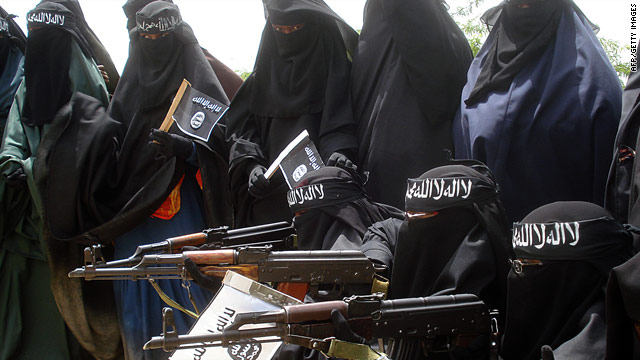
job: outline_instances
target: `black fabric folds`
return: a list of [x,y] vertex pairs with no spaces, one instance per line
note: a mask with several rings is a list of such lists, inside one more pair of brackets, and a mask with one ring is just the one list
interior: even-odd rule
[[[502,12],[496,25],[496,39],[480,72],[475,86],[465,103],[471,105],[482,100],[492,91],[504,91],[509,87],[514,77],[529,63],[538,59],[546,48],[554,41],[560,17],[564,8],[570,3],[564,0],[548,1],[513,0],[504,3],[498,7]],[[526,7],[522,6],[526,3]]]
[[20,26],[14,21],[15,15],[10,14],[0,6],[0,18],[5,19],[7,23],[8,27],[8,33],[9,37],[14,44],[24,53],[26,48],[26,37]]
[[87,23],[78,0],[42,0],[41,3],[48,2],[57,3],[62,5],[71,11],[75,16],[77,31],[76,35],[82,45],[83,50],[87,56],[91,56],[98,65],[104,65],[104,70],[108,73],[109,81],[107,84],[107,88],[110,94],[114,92],[120,77],[120,76],[107,50]]
[[638,186],[635,181],[636,163],[636,153],[640,121],[640,72],[632,72],[629,76],[626,86],[623,92],[621,118],[615,142],[615,150],[608,176],[605,198],[605,208],[612,212],[620,222],[640,225],[640,219],[637,214]]
[[[321,0],[263,0],[268,18],[264,29],[253,72],[239,90],[225,116],[227,120],[227,140],[230,151],[229,155],[231,186],[236,212],[237,226],[241,227],[276,221],[288,220],[288,209],[286,201],[287,186],[279,173],[273,177],[265,194],[259,199],[247,194],[248,176],[255,165],[269,166],[282,150],[303,130],[307,130],[323,159],[327,160],[333,152],[341,152],[350,156],[356,151],[357,146],[354,134],[355,124],[348,91],[349,77],[351,66],[350,58],[357,40],[357,33],[352,29]],[[276,31],[271,25],[278,22],[285,22],[277,25],[305,24],[301,29],[287,35]]]
[[[514,247],[518,259],[541,260],[542,265],[513,266],[508,276],[508,295],[506,319],[501,355],[505,359],[540,359],[541,346],[547,345],[554,349],[577,336],[591,320],[593,313],[604,319],[604,288],[611,268],[627,260],[631,255],[631,237],[620,224],[615,224],[611,215],[602,207],[586,202],[557,202],[540,207],[533,211],[522,220],[521,224],[578,223],[582,224],[589,223],[579,233],[579,244],[570,248],[546,245],[535,257],[529,252],[523,253],[520,246]],[[575,359],[594,359],[605,350],[602,342],[585,344],[586,348],[573,354]],[[601,243],[600,254],[593,253],[586,255],[580,248],[581,243],[588,244]],[[576,255],[573,259],[569,253],[572,249]]]
[[640,357],[640,303],[637,299],[640,299],[640,255],[636,255],[625,263],[614,268],[611,272],[607,286],[606,295],[606,320],[607,325],[606,354],[606,359],[636,359]]
[[[51,137],[58,140],[40,147],[47,153],[49,167],[56,166],[66,175],[67,180],[52,178],[47,181],[46,203],[56,205],[59,213],[76,214],[66,221],[48,222],[55,239],[93,243],[98,242],[109,243],[117,236],[133,228],[153,213],[161,204],[183,175],[194,176],[198,168],[201,173],[204,217],[208,227],[233,224],[229,197],[222,125],[215,128],[208,143],[195,142],[195,158],[197,169],[185,161],[174,158],[157,158],[147,144],[150,130],[159,127],[181,82],[185,77],[196,89],[227,105],[228,100],[204,56],[190,27],[183,21],[174,31],[154,44],[145,42],[137,31],[131,31],[130,55],[115,93],[106,113],[81,94],[76,94],[66,116],[62,116]],[[143,10],[149,19],[155,14],[172,11],[179,15],[177,6],[162,1],[147,5]],[[150,63],[146,57],[145,51],[155,51],[159,58],[159,63]],[[173,126],[169,132],[179,131]]]
[[72,36],[67,32],[58,28],[43,28],[35,30],[31,30],[27,42],[27,50],[25,56],[25,72],[26,102],[22,121],[28,126],[39,126],[51,122],[57,111],[68,102],[71,96],[71,84],[69,76]]
[[365,5],[363,26],[353,63],[350,87],[359,144],[357,162],[361,171],[368,173],[367,192],[376,201],[402,208],[406,178],[415,178],[427,170],[448,163],[443,149],[452,149],[451,123],[459,106],[460,94],[466,79],[466,74],[473,57],[470,47],[463,33],[449,14],[445,3],[440,0],[368,0]]
[[[402,218],[402,212],[392,207],[374,202],[368,199],[365,194],[358,176],[338,167],[324,167],[318,170],[310,172],[301,179],[302,187],[290,190],[289,199],[294,195],[297,201],[291,206],[291,211],[296,215],[294,223],[298,237],[298,245],[300,249],[310,250],[335,249],[333,250],[359,249],[362,244],[362,239],[368,227],[377,222],[390,218]],[[301,196],[304,201],[300,202]]]

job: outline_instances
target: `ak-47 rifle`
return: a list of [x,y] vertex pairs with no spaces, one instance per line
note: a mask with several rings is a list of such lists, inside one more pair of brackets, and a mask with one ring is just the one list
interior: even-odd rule
[[164,330],[162,336],[154,337],[144,345],[144,349],[163,349],[167,351],[218,346],[227,347],[238,344],[282,341],[321,351],[327,355],[350,359],[385,358],[362,355],[354,356],[354,351],[344,352],[345,343],[335,339],[337,331],[331,316],[332,310],[337,309],[347,321],[351,330],[366,340],[378,338],[422,338],[425,352],[453,351],[456,347],[465,347],[479,336],[485,335],[487,339],[487,349],[494,349],[497,330],[494,314],[490,312],[485,304],[474,295],[466,294],[383,300],[381,293],[367,296],[353,296],[340,301],[332,301],[285,306],[280,310],[237,314],[232,323],[220,332],[190,335],[178,335],[175,330],[171,308],[163,309]]
[[345,286],[371,285],[378,279],[377,272],[384,271],[383,267],[376,265],[360,251],[352,250],[283,251],[272,251],[271,246],[230,249],[187,251],[177,254],[161,254],[143,255],[139,263],[132,267],[100,267],[86,266],[70,271],[69,277],[82,277],[86,280],[115,280],[180,279],[191,280],[194,276],[187,261],[192,261],[200,272],[209,277],[223,278],[228,269],[260,282],[275,283],[304,283],[310,286],[303,289],[297,288],[294,294],[280,287],[282,291],[299,298],[309,290],[314,297],[336,299],[342,294]]
[[102,252],[102,245],[96,245],[84,249],[84,262],[86,268],[117,268],[137,265],[141,261],[144,254],[155,253],[176,253],[181,252],[183,247],[190,246],[205,246],[210,249],[234,248],[250,246],[264,246],[269,245],[276,249],[292,249],[296,247],[295,234],[295,229],[293,225],[284,221],[267,224],[230,230],[228,226],[224,226],[204,230],[200,232],[169,238],[163,241],[138,246],[133,255],[128,258],[105,262]]

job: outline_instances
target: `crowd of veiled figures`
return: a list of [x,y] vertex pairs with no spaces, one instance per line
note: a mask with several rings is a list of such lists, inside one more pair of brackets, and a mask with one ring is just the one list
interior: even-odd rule
[[[162,301],[150,283],[143,281],[84,281],[67,277],[71,270],[84,265],[83,247],[101,244],[106,259],[127,259],[138,246],[223,225],[240,228],[283,221],[294,222],[299,250],[360,250],[374,263],[385,266],[389,299],[472,293],[495,311],[499,336],[493,349],[489,341],[475,341],[447,352],[430,353],[420,339],[398,337],[388,355],[390,359],[488,359],[496,350],[502,359],[638,359],[640,355],[640,260],[638,188],[640,184],[634,159],[640,119],[640,78],[633,72],[623,93],[618,77],[594,33],[594,26],[572,0],[508,0],[497,4],[482,16],[491,33],[476,56],[441,0],[366,0],[363,28],[359,34],[321,0],[263,0],[266,21],[252,74],[245,81],[198,44],[196,35],[173,1],[127,0],[123,7],[127,22],[129,37],[129,56],[121,74],[84,17],[78,0],[43,0],[26,15],[27,35],[16,23],[10,9],[0,9],[0,113],[2,141],[0,163],[0,359],[167,359],[168,352],[142,349],[144,342],[162,333]],[[228,109],[205,138],[195,138],[174,125],[167,131],[159,130],[183,79]],[[281,172],[265,173],[282,150],[305,129],[327,166],[306,173],[292,190]],[[180,280],[162,280],[157,283],[175,302],[205,308],[216,292],[193,284],[187,292]],[[319,352],[287,344],[273,357],[281,360],[325,358]],[[183,314],[174,315],[178,333],[186,334],[194,320]]]

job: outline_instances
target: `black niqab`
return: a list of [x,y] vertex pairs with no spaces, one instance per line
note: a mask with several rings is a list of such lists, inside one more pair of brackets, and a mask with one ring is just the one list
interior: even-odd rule
[[[465,101],[468,106],[483,100],[490,91],[505,91],[510,85],[514,77],[529,63],[536,60],[555,38],[559,21],[562,14],[568,3],[564,0],[538,1],[526,0],[507,1],[497,7],[503,9],[497,24],[497,39],[486,60],[482,67],[475,86]],[[526,8],[520,6],[527,3]],[[494,8],[489,12],[496,12]]]
[[[455,164],[436,168],[423,174],[418,180],[473,179],[479,186],[472,188],[469,193],[461,193],[457,195],[457,207],[455,198],[439,198],[432,192],[430,198],[417,199],[408,195],[406,201],[412,212],[427,212],[436,211],[437,215],[429,218],[405,220],[399,230],[397,244],[395,249],[391,280],[390,297],[397,298],[454,293],[472,293],[480,296],[490,306],[501,309],[506,286],[501,278],[508,272],[507,261],[509,257],[506,218],[498,197],[497,186],[486,166],[479,164],[468,166]],[[468,264],[469,258],[474,260]],[[411,187],[406,192],[410,193]]]
[[[553,245],[551,237],[547,237],[547,243],[539,250],[538,256],[532,254],[528,246],[524,246],[514,238],[514,249],[517,258],[538,260],[543,257],[542,265],[522,266],[522,270],[515,268],[511,269],[508,276],[508,294],[506,320],[501,355],[505,359],[539,360],[542,345],[547,345],[555,349],[578,334],[588,323],[593,313],[604,316],[604,289],[610,268],[623,262],[631,256],[631,235],[604,209],[593,203],[577,202],[557,202],[543,206],[533,211],[522,220],[521,224],[585,223],[584,227],[580,226],[579,243],[572,247],[576,253],[576,259],[568,259],[565,249],[560,245]],[[604,250],[586,257],[581,244],[600,243]],[[593,226],[593,221],[598,221],[597,226]]]
[[[284,5],[285,1],[264,1],[268,15],[256,61],[252,86],[250,111],[259,115],[291,118],[306,114],[319,113],[329,106],[340,104],[337,100],[346,95],[350,63],[346,60],[347,44],[336,25],[341,19],[327,7],[322,7],[319,15],[315,5],[305,9],[291,9]],[[302,28],[289,34],[284,34],[273,29],[272,25],[286,25],[305,24]]]
[[[59,109],[71,99],[71,83],[69,75],[71,52],[71,45],[74,40],[75,27],[67,26],[41,25],[37,23],[32,23],[28,25],[40,27],[30,31],[25,56],[25,75],[26,99],[24,113],[22,120],[28,126],[39,126],[51,122]],[[73,23],[74,15],[62,5],[50,3],[40,3],[28,16],[40,12],[54,13],[66,17],[67,24]]]
[[91,58],[99,65],[103,65],[109,77],[109,81],[106,85],[109,93],[113,94],[120,77],[118,72],[107,50],[86,21],[82,10],[78,0],[42,0],[41,3],[48,2],[61,4],[71,11],[75,16],[77,29],[78,29],[77,37],[82,47],[86,54],[90,54]]
[[[504,311],[504,300],[506,296],[506,283],[504,279],[508,271],[508,230],[505,214],[498,197],[497,186],[490,171],[482,163],[470,161],[434,168],[413,181],[408,181],[406,202],[412,213],[437,212],[433,217],[407,219],[401,224],[388,223],[376,230],[379,241],[375,236],[366,239],[383,243],[378,250],[370,242],[366,243],[366,255],[378,253],[386,257],[385,245],[393,252],[389,297],[393,299],[409,297],[466,293],[478,295],[490,308]],[[470,346],[452,349],[452,353],[430,353],[426,358],[420,340],[399,338],[389,354],[395,359],[458,358],[473,359],[486,357],[489,340],[479,336]],[[418,180],[433,181],[438,184],[449,181],[444,190],[438,186],[438,192],[416,192],[413,186]],[[453,191],[459,183],[451,180],[471,180],[476,185],[463,192]],[[395,244],[393,238],[384,239],[393,234],[393,226],[397,240]]]

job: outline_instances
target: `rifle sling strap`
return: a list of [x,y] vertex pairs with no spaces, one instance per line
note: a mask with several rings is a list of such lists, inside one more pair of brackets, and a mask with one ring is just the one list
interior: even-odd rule
[[159,286],[153,279],[149,279],[149,281],[160,297],[165,303],[171,307],[175,308],[180,311],[197,320],[198,315],[191,311],[186,309],[169,297]]
[[375,351],[365,344],[360,344],[342,341],[332,338],[329,349],[326,356],[350,360],[388,360],[386,355]]

